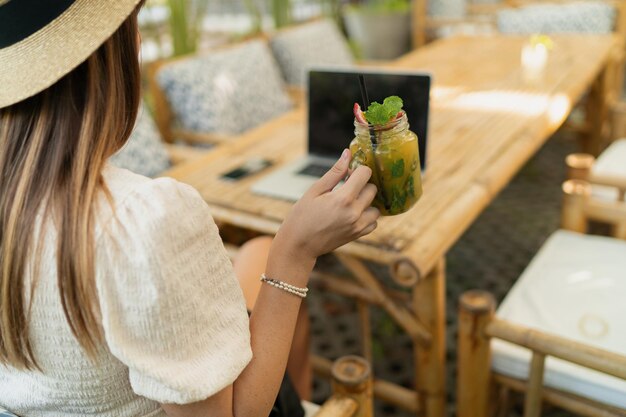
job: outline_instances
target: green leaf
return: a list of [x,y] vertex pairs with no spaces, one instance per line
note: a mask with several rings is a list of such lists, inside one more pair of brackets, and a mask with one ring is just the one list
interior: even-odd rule
[[409,196],[414,197],[415,197],[414,184],[414,178],[412,174],[408,179],[406,185],[406,191]]
[[392,189],[391,206],[391,212],[396,213],[402,211],[406,202],[407,196],[406,192],[398,187],[394,186]]
[[399,113],[403,106],[403,101],[400,97],[396,96],[391,96],[384,99],[383,105],[392,115],[393,116],[397,115],[398,111]]
[[371,103],[366,112],[364,112],[366,119],[370,124],[377,125],[384,125],[391,121],[403,107],[403,102],[401,98],[397,96],[391,96],[384,99],[383,104],[376,102]]
[[391,170],[392,178],[399,178],[403,176],[404,174],[404,169],[405,165],[404,163],[404,159],[397,159],[392,165]]

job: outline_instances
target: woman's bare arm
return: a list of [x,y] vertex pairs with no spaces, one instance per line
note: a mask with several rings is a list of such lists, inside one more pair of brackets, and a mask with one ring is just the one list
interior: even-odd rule
[[[367,182],[372,172],[366,167],[361,167],[354,172],[345,184],[337,189],[333,189],[348,173],[349,152],[344,154],[334,167],[310,189],[295,206],[279,231],[272,245],[266,269],[266,276],[305,288],[317,257],[374,230],[379,211],[369,207],[376,193],[376,188]],[[292,294],[268,285],[263,285],[258,296],[250,321],[251,339],[253,359],[232,386],[228,387],[204,401],[186,405],[162,405],[169,417],[209,416],[214,417],[260,417],[269,415],[280,387],[284,374],[302,299]]]

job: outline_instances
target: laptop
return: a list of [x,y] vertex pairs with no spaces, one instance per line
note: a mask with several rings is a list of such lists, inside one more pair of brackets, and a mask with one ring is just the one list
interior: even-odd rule
[[424,73],[375,70],[352,67],[348,69],[311,69],[308,74],[308,151],[307,155],[265,176],[253,185],[251,189],[254,193],[292,201],[298,200],[311,186],[317,180],[329,170],[354,138],[354,125],[353,104],[362,102],[358,75],[363,75],[370,101],[382,103],[385,98],[392,95],[400,96],[403,100],[410,127],[418,136],[422,171],[426,167],[428,119],[431,76]]

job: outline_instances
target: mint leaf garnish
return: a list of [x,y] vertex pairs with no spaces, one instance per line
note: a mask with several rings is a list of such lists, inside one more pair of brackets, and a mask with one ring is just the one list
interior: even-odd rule
[[407,193],[396,186],[392,187],[391,208],[391,214],[400,212],[404,208],[407,198]]
[[397,96],[391,96],[384,99],[383,104],[376,102],[371,103],[366,112],[364,112],[366,119],[370,124],[377,125],[383,125],[389,123],[401,110],[403,106],[403,102],[401,98]]
[[392,165],[391,170],[392,178],[398,178],[403,176],[404,174],[404,168],[405,164],[404,163],[404,159],[397,159]]
[[414,179],[412,175],[407,179],[406,190],[407,192],[410,197],[415,197],[414,184]]

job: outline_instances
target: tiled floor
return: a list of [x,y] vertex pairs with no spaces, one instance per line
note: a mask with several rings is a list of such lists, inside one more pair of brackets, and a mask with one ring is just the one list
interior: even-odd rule
[[[569,153],[576,151],[577,147],[574,141],[558,133],[529,161],[509,185],[484,212],[451,250],[447,258],[447,317],[449,415],[454,415],[454,405],[456,325],[456,311],[457,301],[461,293],[468,289],[476,288],[491,291],[500,302],[544,241],[559,226],[561,195],[560,186],[565,177],[564,157]],[[312,316],[313,342],[315,352],[333,357],[359,352],[358,320],[352,303],[341,298],[314,290],[309,302]],[[414,382],[411,375],[412,363],[412,352],[410,342],[383,313],[374,313],[373,328],[376,335],[374,367],[375,375],[393,380],[410,387]],[[407,416],[412,415],[383,404],[377,404],[376,417]],[[316,380],[315,401],[321,401],[328,395],[329,387],[324,380]],[[545,411],[544,416],[559,417],[570,415],[559,411]],[[329,268],[338,268],[326,259],[319,263]],[[376,271],[384,280],[388,273],[384,267]]]

